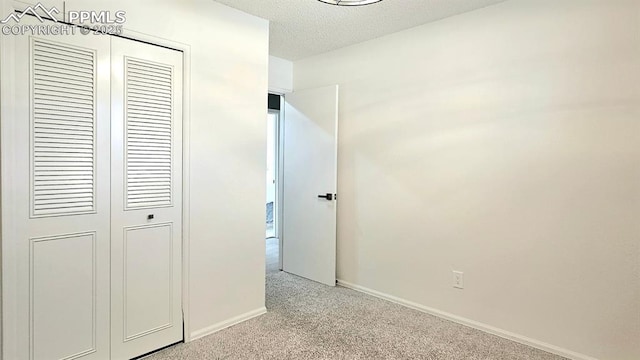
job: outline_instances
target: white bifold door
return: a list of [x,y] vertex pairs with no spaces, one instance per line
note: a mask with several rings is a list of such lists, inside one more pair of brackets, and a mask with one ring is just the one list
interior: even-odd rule
[[336,276],[336,228],[337,164],[338,98],[338,85],[297,91],[285,96],[283,140],[283,209],[282,252],[283,270],[330,286],[335,286]]
[[112,139],[119,139],[112,142],[111,192],[111,239],[112,243],[111,262],[111,310],[112,359],[131,358],[183,340],[181,293],[181,253],[182,126],[181,118],[182,80],[182,53],[176,51],[113,37],[111,54],[112,66]]
[[110,42],[108,37],[78,35],[72,36],[15,36],[16,93],[16,116],[9,126],[13,134],[10,147],[12,151],[13,205],[17,212],[11,215],[17,225],[13,239],[3,239],[3,245],[13,248],[15,258],[3,255],[3,281],[15,281],[15,294],[4,292],[3,297],[15,297],[14,312],[4,309],[4,321],[13,321],[17,333],[4,332],[5,359],[108,359],[110,351],[109,329],[110,317],[110,107]]
[[11,194],[9,206],[13,237],[3,239],[4,327],[3,354],[5,359],[129,359],[183,340],[181,291],[182,173],[182,52],[104,35],[82,35],[33,36],[15,36],[16,101],[15,118],[5,123],[12,139],[2,148],[9,150]]

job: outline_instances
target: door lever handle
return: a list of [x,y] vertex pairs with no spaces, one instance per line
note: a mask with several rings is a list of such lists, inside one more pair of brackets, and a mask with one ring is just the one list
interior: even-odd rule
[[330,201],[334,199],[334,198],[333,194],[329,193],[325,194],[327,195],[318,195],[318,198],[323,198]]

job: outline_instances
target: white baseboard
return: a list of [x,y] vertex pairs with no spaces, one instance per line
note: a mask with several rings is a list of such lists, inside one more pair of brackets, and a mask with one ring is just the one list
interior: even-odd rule
[[348,282],[342,280],[338,280],[338,285],[398,304],[413,309],[466,326],[497,336],[529,346],[557,355],[574,360],[598,360],[592,357],[565,349],[517,334],[475,321],[435,309],[416,303]]
[[192,332],[189,341],[193,341],[198,339],[212,334],[232,326],[251,319],[267,313],[266,307],[261,307],[261,308],[242,314],[233,318],[229,319],[199,330]]

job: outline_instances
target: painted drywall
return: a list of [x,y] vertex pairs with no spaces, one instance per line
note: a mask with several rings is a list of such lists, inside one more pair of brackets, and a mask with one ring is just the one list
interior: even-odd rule
[[[126,30],[188,45],[190,57],[189,67],[191,71],[189,90],[190,94],[189,163],[190,168],[189,221],[183,225],[188,227],[190,264],[188,277],[189,309],[189,329],[191,334],[203,335],[247,314],[255,315],[265,305],[264,249],[266,127],[268,76],[268,22],[209,0],[176,1],[172,0],[135,1],[117,0],[66,0],[66,10],[126,10]],[[43,1],[48,5],[55,5],[62,10],[62,1]]]
[[291,92],[293,88],[293,64],[291,61],[273,56],[269,56],[269,92],[281,95]]
[[[338,247],[338,277],[344,281],[580,354],[604,360],[640,359],[640,93],[640,2],[633,0],[513,0],[294,63],[294,90],[338,83],[340,88]],[[452,287],[452,270],[464,271],[464,291]]]

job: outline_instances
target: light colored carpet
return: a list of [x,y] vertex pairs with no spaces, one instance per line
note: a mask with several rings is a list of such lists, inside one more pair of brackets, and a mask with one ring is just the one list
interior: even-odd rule
[[234,360],[263,359],[290,359],[294,360],[315,359],[418,359],[459,360],[464,359],[503,360],[562,359],[556,356],[507,340],[341,287],[332,288],[285,273],[278,271],[277,250],[277,240],[270,240],[267,252],[270,256],[267,260],[267,314],[187,344],[181,344],[162,351],[147,358],[153,360],[178,359]]

